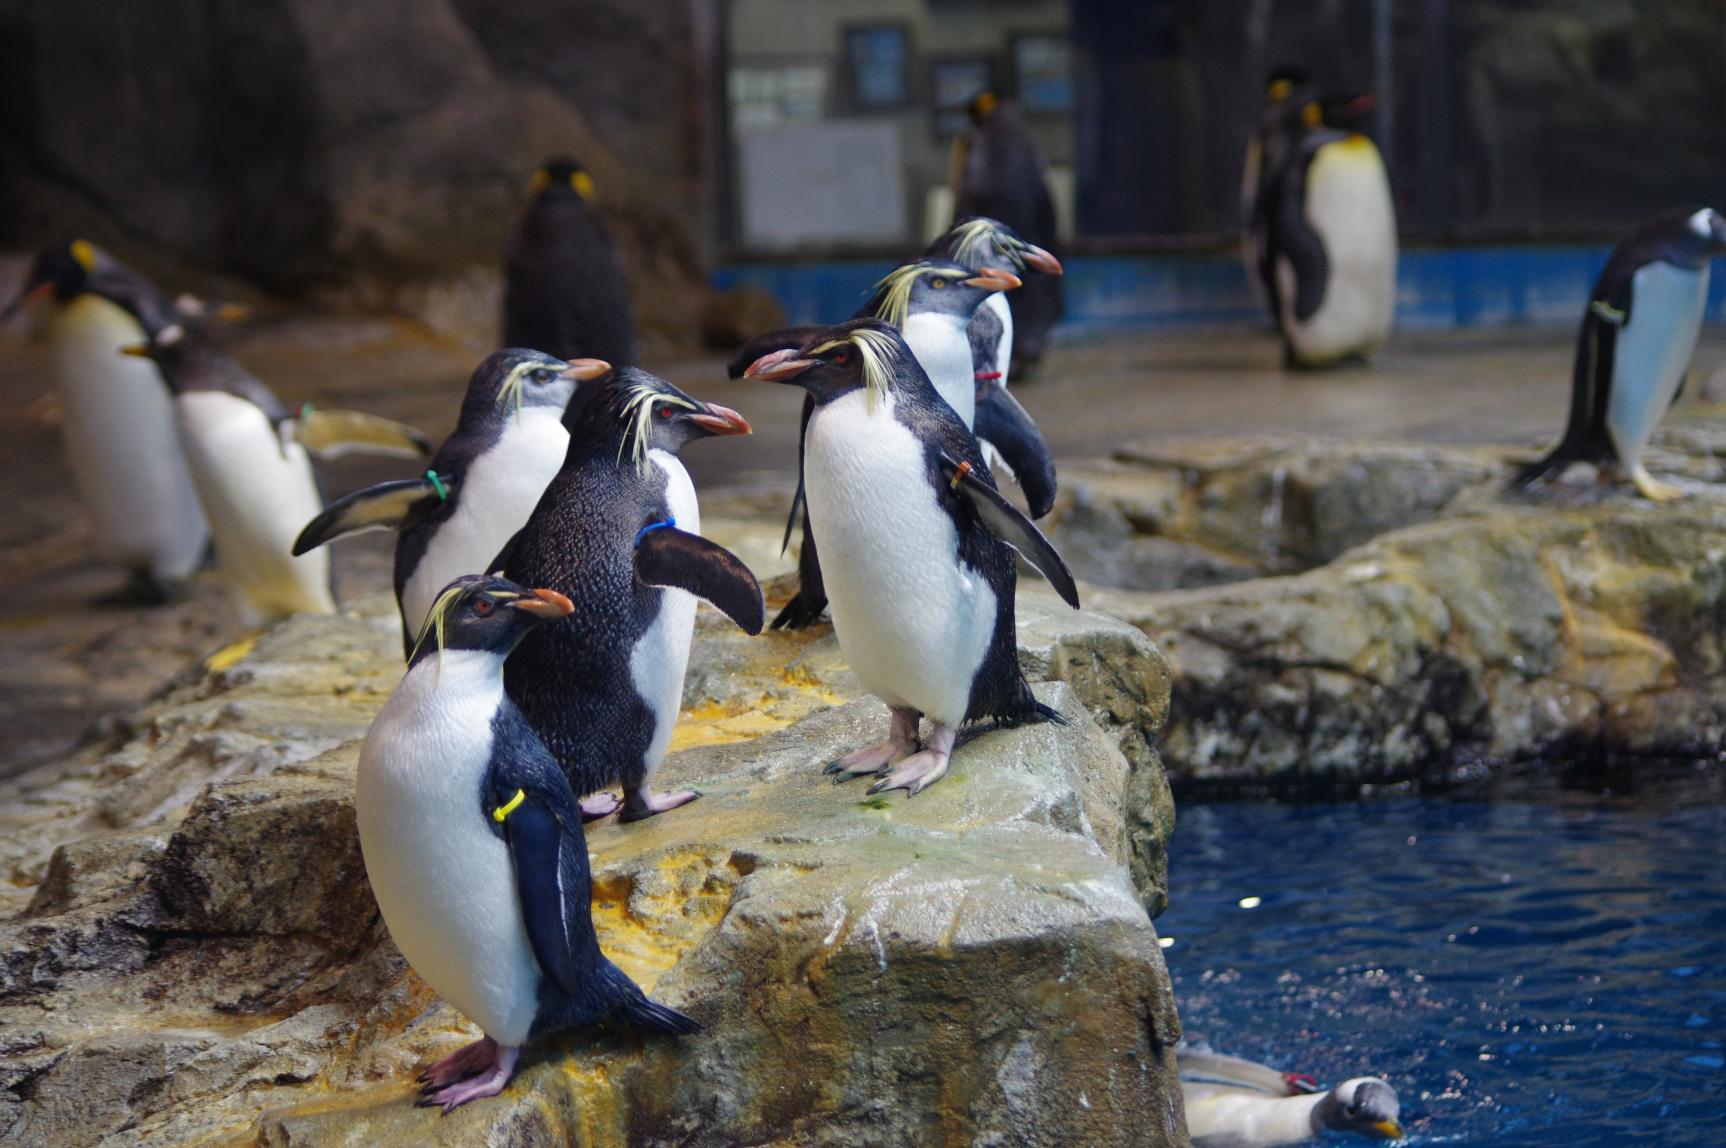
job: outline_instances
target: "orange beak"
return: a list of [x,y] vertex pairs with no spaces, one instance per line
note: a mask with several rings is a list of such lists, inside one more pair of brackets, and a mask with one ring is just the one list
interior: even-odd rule
[[1022,280],[1011,272],[993,267],[984,267],[973,277],[964,281],[968,285],[979,287],[987,290],[1000,291],[1015,289],[1022,285]]
[[1064,270],[1060,262],[1053,254],[1042,248],[1027,244],[1021,254],[1026,265],[1042,273],[1058,276],[1063,274]]
[[745,418],[734,410],[717,404],[705,403],[703,411],[690,415],[690,420],[700,425],[715,435],[747,435],[752,433],[752,428]]
[[530,590],[532,597],[525,597],[510,603],[513,607],[541,619],[549,620],[567,616],[574,612],[574,606],[570,599],[558,591],[544,588]]
[[562,376],[573,378],[579,381],[588,381],[599,378],[611,371],[611,364],[603,360],[591,358],[568,359],[565,370],[561,372]]
[[816,365],[817,360],[799,358],[797,349],[783,349],[758,358],[744,373],[744,377],[776,382],[785,381]]

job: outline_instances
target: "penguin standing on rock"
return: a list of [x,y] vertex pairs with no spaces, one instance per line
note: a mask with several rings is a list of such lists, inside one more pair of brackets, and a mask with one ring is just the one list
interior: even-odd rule
[[83,239],[40,251],[21,296],[0,313],[0,320],[38,301],[51,300],[55,306],[46,326],[52,372],[64,407],[63,445],[79,497],[91,519],[93,540],[102,556],[132,570],[130,596],[146,602],[162,602],[202,564],[210,536],[175,428],[172,398],[154,365],[121,357],[117,352],[181,321],[172,304],[143,276]]
[[1565,434],[1557,447],[1544,457],[1517,470],[1508,481],[1513,489],[1560,475],[1571,463],[1584,462],[1618,469],[1646,498],[1662,502],[1681,497],[1682,491],[1649,475],[1641,457],[1655,429],[1678,395],[1698,338],[1708,298],[1711,259],[1726,252],[1726,219],[1710,208],[1689,207],[1662,214],[1639,227],[1616,247],[1595,284],[1580,330],[1574,370],[1572,400]]
[[[825,331],[797,352],[777,352],[752,365],[746,376],[804,387],[816,402],[803,444],[809,525],[824,554],[834,627],[842,649],[861,682],[893,710],[890,738],[830,763],[829,772],[846,775],[881,774],[870,793],[902,788],[914,795],[945,775],[960,724],[991,718],[1005,724],[1062,719],[1033,697],[1018,664],[1014,607],[1016,568],[1009,545],[1042,571],[1069,604],[1078,607],[1076,587],[1058,554],[1032,523],[998,493],[974,437],[938,394],[897,330],[877,320],[856,320]],[[933,723],[926,742],[918,737],[924,715]]]
[[619,367],[634,365],[638,354],[628,283],[611,234],[592,203],[596,189],[591,175],[571,160],[553,158],[534,176],[534,195],[509,244],[506,259],[503,335],[504,346],[532,347],[566,359],[581,357],[598,358]]
[[126,348],[126,353],[154,359],[172,391],[179,434],[199,497],[214,533],[218,566],[247,625],[257,625],[299,612],[330,613],[336,611],[328,552],[319,551],[295,557],[291,550],[301,527],[323,509],[310,457],[313,453],[332,458],[353,450],[420,459],[430,453],[429,443],[414,430],[391,421],[350,412],[303,409],[296,414],[221,346],[196,330],[172,324],[155,333],[148,343]]
[[735,555],[699,536],[700,516],[693,485],[677,454],[687,443],[707,436],[748,434],[751,427],[735,410],[695,400],[669,383],[635,367],[617,371],[571,422],[567,457],[525,526],[490,566],[514,580],[557,590],[575,602],[575,614],[531,633],[505,671],[508,690],[561,765],[590,817],[604,816],[620,804],[601,788],[622,782],[624,820],[636,820],[677,807],[699,796],[695,791],[656,795],[652,778],[666,755],[679,711],[698,598],[708,599],[752,635],[762,629],[764,608],[759,584]]
[[423,629],[406,674],[378,713],[359,754],[355,803],[366,873],[390,934],[415,972],[483,1031],[484,1037],[425,1069],[420,1104],[449,1110],[477,1098],[499,1094],[514,1073],[521,1046],[528,1041],[616,1017],[648,1031],[675,1035],[699,1031],[697,1022],[651,999],[600,951],[592,919],[589,859],[576,798],[559,767],[504,691],[504,661],[525,634],[574,610],[569,598],[549,589],[530,590],[498,578],[469,575],[444,589]]
[[601,378],[611,367],[597,359],[560,360],[537,351],[515,348],[493,352],[472,374],[455,431],[445,440],[422,477],[376,484],[336,501],[304,527],[294,544],[296,557],[339,537],[371,529],[396,529],[394,588],[403,625],[404,652],[411,652],[412,641],[441,589],[457,576],[481,570],[525,523],[566,457],[569,435],[562,419],[580,384]]

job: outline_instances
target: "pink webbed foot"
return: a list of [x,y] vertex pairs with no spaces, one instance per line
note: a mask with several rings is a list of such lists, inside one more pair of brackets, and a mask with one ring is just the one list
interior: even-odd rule
[[606,791],[601,791],[581,798],[579,802],[583,821],[592,821],[605,817],[618,810],[622,803],[616,795]]
[[917,711],[893,706],[890,734],[887,740],[860,749],[828,764],[825,770],[827,774],[838,775],[836,782],[844,782],[857,776],[884,773],[892,762],[911,754],[919,748],[918,727],[921,715]]
[[937,724],[923,750],[904,759],[892,771],[869,788],[868,794],[872,795],[896,789],[906,789],[909,796],[914,796],[943,777],[947,771],[956,732],[953,728]]
[[520,1048],[501,1046],[487,1040],[493,1054],[490,1063],[482,1066],[478,1074],[467,1079],[438,1088],[429,1087],[424,1096],[415,1104],[419,1107],[440,1107],[444,1115],[471,1100],[498,1095],[511,1078],[520,1053]]
[[422,1093],[428,1093],[471,1076],[490,1066],[496,1059],[496,1042],[488,1037],[464,1046],[453,1053],[435,1062],[419,1074],[417,1079],[427,1087],[421,1089]]
[[702,796],[698,790],[689,790],[668,794],[654,794],[646,786],[626,791],[623,812],[620,817],[620,822],[631,822],[645,819],[689,803]]

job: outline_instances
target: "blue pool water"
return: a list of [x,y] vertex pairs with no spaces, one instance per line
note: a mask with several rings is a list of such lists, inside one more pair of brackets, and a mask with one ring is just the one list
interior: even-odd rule
[[1293,805],[1256,801],[1184,805],[1171,851],[1171,907],[1158,922],[1186,1029],[1225,1050],[1336,1082],[1354,1075],[1384,1074],[1399,1092],[1412,1144],[1726,1146],[1726,800],[1716,776],[1692,773],[1688,779],[1627,796],[1551,791],[1477,799],[1402,796],[1344,804]]

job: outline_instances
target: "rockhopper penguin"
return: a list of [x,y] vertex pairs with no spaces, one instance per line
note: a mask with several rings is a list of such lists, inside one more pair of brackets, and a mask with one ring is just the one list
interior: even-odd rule
[[132,571],[131,594],[144,601],[162,601],[202,563],[210,534],[175,428],[172,397],[153,364],[121,357],[117,352],[183,320],[150,281],[90,243],[80,240],[44,249],[36,258],[21,296],[0,313],[0,319],[42,300],[54,302],[46,327],[52,373],[64,407],[63,446],[79,497],[91,520],[93,541],[101,556]]
[[617,809],[617,799],[595,791],[622,781],[624,820],[644,818],[693,800],[698,793],[654,794],[653,775],[665,757],[680,708],[698,597],[710,601],[753,635],[762,628],[764,609],[759,584],[736,556],[699,536],[700,518],[694,487],[677,454],[688,442],[711,435],[749,434],[749,424],[733,410],[695,400],[669,383],[635,367],[616,371],[571,423],[566,459],[521,531],[490,566],[516,581],[558,589],[576,603],[576,613],[531,633],[505,671],[507,688],[561,765],[590,817]]
[[1726,219],[1710,208],[1687,207],[1660,215],[1639,227],[1616,247],[1595,284],[1580,329],[1574,371],[1572,400],[1565,434],[1557,447],[1543,458],[1518,470],[1508,482],[1518,488],[1543,478],[1557,478],[1571,463],[1584,462],[1618,468],[1645,497],[1661,502],[1681,496],[1681,490],[1650,477],[1641,460],[1648,441],[1677,396],[1697,342],[1708,296],[1711,259],[1726,252]]
[[589,862],[578,803],[562,771],[503,689],[504,661],[525,633],[550,620],[567,617],[574,607],[566,597],[549,589],[528,590],[497,577],[471,576],[458,579],[441,593],[421,632],[406,674],[382,707],[359,753],[355,802],[366,873],[391,936],[415,972],[483,1031],[485,1037],[426,1068],[420,1104],[450,1110],[471,1100],[497,1094],[508,1083],[524,1042],[616,1017],[653,1032],[680,1034],[698,1031],[696,1022],[648,997],[600,951],[592,919]]
[[153,359],[172,390],[177,428],[197,492],[215,538],[218,569],[247,625],[257,625],[299,612],[328,613],[336,611],[328,552],[319,551],[295,557],[292,545],[303,524],[323,509],[309,456],[335,457],[353,450],[420,459],[430,454],[430,443],[410,427],[372,416],[306,407],[295,413],[222,347],[197,329],[171,325],[157,332],[148,343],[125,348],[126,353]]
[[[944,776],[960,724],[992,718],[1004,724],[1060,719],[1032,696],[1018,664],[1014,612],[1016,568],[1009,544],[1040,570],[1069,604],[1078,606],[1076,587],[1058,554],[1030,521],[998,493],[974,437],[939,395],[896,329],[877,320],[855,320],[823,332],[798,352],[776,352],[751,366],[746,376],[801,386],[814,398],[815,409],[805,436],[805,481],[810,528],[825,557],[835,634],[858,679],[893,709],[890,738],[830,763],[829,773],[882,775],[869,792],[902,788],[914,794]],[[919,741],[919,721],[926,715],[933,723],[927,742]]]
[[534,350],[511,348],[488,355],[471,376],[456,427],[420,477],[377,484],[337,500],[303,528],[292,549],[296,556],[345,535],[378,528],[397,530],[393,584],[403,625],[404,652],[408,652],[433,601],[444,586],[459,575],[483,571],[502,546],[522,527],[566,456],[569,436],[562,420],[579,383],[600,379],[611,367],[597,359],[560,360]]
[[1334,1133],[1350,1133],[1371,1139],[1392,1140],[1404,1138],[1396,1090],[1380,1079],[1369,1077],[1351,1079],[1329,1090],[1321,1090],[1310,1075],[1281,1073],[1268,1066],[1224,1054],[1184,1041],[1176,1050],[1189,1133],[1195,1148],[1269,1148],[1302,1143]]

